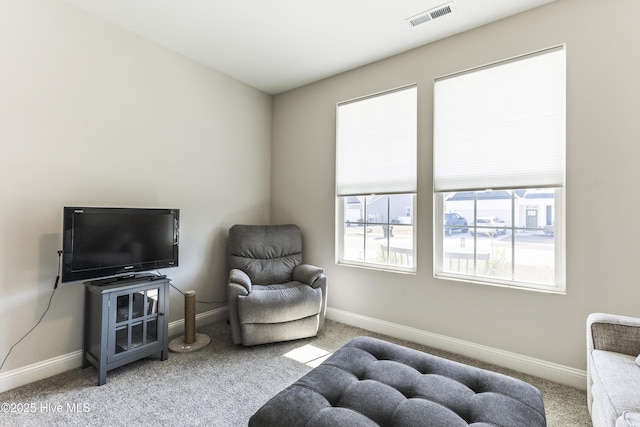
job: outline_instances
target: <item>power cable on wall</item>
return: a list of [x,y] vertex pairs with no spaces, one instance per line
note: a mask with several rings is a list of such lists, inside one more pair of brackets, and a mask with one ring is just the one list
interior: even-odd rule
[[49,310],[51,306],[52,299],[56,292],[60,277],[60,260],[62,251],[58,251],[58,258],[59,256],[58,265],[58,273],[55,280],[54,285],[53,291],[50,296],[47,307],[42,315],[35,325],[24,335],[16,342],[11,346],[8,352],[0,365],[0,370],[2,370],[9,356],[14,348],[28,336],[31,332],[37,328]]

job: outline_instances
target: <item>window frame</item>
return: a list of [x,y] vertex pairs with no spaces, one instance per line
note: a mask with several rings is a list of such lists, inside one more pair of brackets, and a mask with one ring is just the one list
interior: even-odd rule
[[[514,280],[503,279],[489,276],[477,275],[475,271],[471,274],[447,271],[444,270],[444,241],[445,237],[444,208],[444,193],[434,193],[434,254],[433,258],[434,264],[434,278],[486,285],[561,294],[566,294],[566,259],[565,244],[566,240],[565,229],[565,188],[555,188],[553,220],[554,240],[554,285]],[[510,231],[511,239],[511,258],[512,271],[515,267],[515,260],[516,256],[514,230],[526,229],[526,226],[514,226],[516,212],[515,199],[512,195],[510,213],[511,213],[510,226],[505,228]],[[469,244],[473,245],[474,258],[477,254],[477,232],[476,235],[464,236],[470,240]],[[477,215],[477,197],[474,203],[474,220]],[[521,188],[512,190],[530,190],[534,188]],[[474,228],[469,224],[469,229]]]
[[[337,265],[352,266],[384,271],[415,274],[417,270],[417,175],[418,163],[417,159],[418,97],[418,85],[414,83],[345,101],[336,104],[336,190],[335,261]],[[376,181],[378,172],[374,173],[375,177],[372,182],[370,172],[364,171],[364,187],[357,184],[358,178],[354,181],[356,185],[344,185],[343,178],[340,174],[341,168],[341,154],[350,152],[350,148],[340,147],[341,142],[340,113],[341,106],[351,106],[361,101],[377,100],[386,95],[392,95],[406,90],[412,90],[415,95],[414,103],[411,107],[411,116],[402,117],[413,117],[415,127],[411,129],[399,128],[402,138],[406,138],[405,131],[410,131],[412,150],[410,161],[414,169],[412,180],[406,180],[405,174],[409,169],[400,168],[395,171],[404,170],[401,174],[399,184],[388,185],[390,181],[383,179]],[[412,262],[410,266],[391,264],[389,251],[386,255],[386,263],[366,261],[366,255],[362,261],[345,258],[345,247],[347,223],[346,212],[347,200],[352,197],[364,198],[378,196],[394,196],[396,195],[412,195],[411,218],[411,252]],[[388,231],[395,225],[388,210],[385,223],[375,223],[368,221],[365,214],[362,222],[365,226],[363,240],[363,246],[366,254],[367,238],[366,233],[366,223],[375,226],[386,226]],[[388,153],[394,150],[393,142],[385,141],[383,150]],[[387,247],[390,246],[391,233],[387,232]],[[376,151],[381,150],[380,141],[376,141]],[[407,148],[403,147],[402,152],[406,153]],[[399,178],[393,172],[394,180]],[[361,142],[356,142],[356,147],[360,146]],[[384,170],[394,170],[385,166]],[[408,224],[396,224],[401,227]],[[402,107],[399,111],[407,112]],[[347,172],[346,177],[353,175]],[[348,128],[353,125],[349,123]]]
[[[496,286],[561,294],[566,294],[566,208],[565,204],[566,190],[566,46],[564,44],[544,49],[462,71],[434,79],[434,150],[433,163],[434,177],[433,200],[433,246],[434,278]],[[442,157],[444,164],[438,166],[436,152],[438,145],[436,128],[438,124],[438,113],[436,95],[436,86],[439,80],[445,81],[460,76],[464,78],[477,71],[481,72],[495,67],[517,63],[522,60],[562,50],[563,55],[559,63],[562,67],[561,77],[562,85],[557,85],[564,91],[561,95],[562,104],[548,104],[560,106],[561,116],[561,128],[554,128],[560,130],[561,139],[557,140],[560,148],[557,166],[561,164],[561,169],[557,169],[555,178],[548,174],[541,178],[526,178],[525,182],[517,181],[509,182],[510,175],[506,175],[508,180],[498,181],[502,187],[489,190],[532,190],[542,188],[554,188],[553,222],[554,232],[554,284],[533,283],[516,279],[516,261],[517,236],[511,233],[511,279],[507,279],[477,274],[477,232],[472,238],[474,261],[473,274],[458,272],[445,271],[445,251],[444,247],[445,233],[444,211],[445,195],[454,192],[474,192],[474,223],[478,217],[477,206],[477,193],[488,190],[486,185],[492,186],[497,185],[493,171],[486,177],[480,174],[474,179],[465,179],[466,169],[461,169],[461,175],[450,174],[445,178],[454,177],[465,184],[450,185],[448,181],[441,185],[435,170],[439,167],[446,172],[452,170],[444,168],[449,158]],[[524,231],[525,226],[515,226],[516,208],[514,204],[515,197],[512,192],[510,227],[512,232],[517,230]],[[452,139],[453,147],[457,147],[458,141],[465,143],[463,139]],[[495,148],[495,144],[487,146],[488,152]],[[488,176],[491,184],[483,183]],[[466,129],[468,135],[477,135]],[[488,86],[478,86],[485,91]],[[547,92],[559,96],[559,92]],[[458,102],[462,102],[457,98],[449,98]],[[445,99],[445,104],[449,103],[449,99]],[[443,132],[446,138],[452,138]],[[547,104],[530,104],[538,106]],[[531,117],[544,117],[532,115]]]
[[[351,266],[400,273],[416,274],[417,270],[417,230],[416,219],[417,193],[394,193],[392,194],[371,194],[365,195],[343,196],[337,197],[336,208],[336,217],[337,221],[336,234],[336,259],[335,261],[337,265]],[[412,224],[396,224],[391,222],[390,215],[387,215],[387,222],[377,222],[367,221],[366,216],[366,209],[362,222],[349,222],[349,224],[361,224],[366,228],[367,225],[378,226],[386,226],[390,228],[396,226],[412,226],[412,257],[413,261],[410,266],[406,266],[390,263],[390,258],[389,254],[385,263],[371,262],[354,260],[345,258],[345,240],[346,234],[344,230],[349,227],[346,225],[348,221],[345,215],[346,209],[346,202],[348,198],[354,197],[393,196],[396,195],[408,195],[412,196],[411,216],[412,220]],[[388,243],[392,235],[389,232],[386,238]],[[366,254],[366,230],[364,237],[365,240],[364,245]],[[390,247],[389,243],[386,247]]]

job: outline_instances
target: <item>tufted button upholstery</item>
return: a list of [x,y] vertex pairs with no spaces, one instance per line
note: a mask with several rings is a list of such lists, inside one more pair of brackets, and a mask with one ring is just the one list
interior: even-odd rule
[[346,344],[323,363],[270,400],[252,416],[249,423],[250,427],[269,426],[434,426],[451,427],[472,425],[477,426],[531,427],[546,426],[546,422],[542,395],[538,389],[515,378],[459,363],[370,337],[357,337]]

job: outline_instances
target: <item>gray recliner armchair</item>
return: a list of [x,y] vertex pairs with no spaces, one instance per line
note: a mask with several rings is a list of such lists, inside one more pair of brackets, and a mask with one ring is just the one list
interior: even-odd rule
[[242,344],[246,346],[311,337],[316,335],[324,323],[326,308],[327,280],[322,268],[302,263],[302,240],[300,228],[295,225],[235,225],[229,229],[228,250],[228,259],[230,269],[228,287],[229,320],[234,344]]

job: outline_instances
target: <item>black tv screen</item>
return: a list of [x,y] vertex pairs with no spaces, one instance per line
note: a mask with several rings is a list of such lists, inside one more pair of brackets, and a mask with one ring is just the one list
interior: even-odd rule
[[93,279],[178,266],[179,232],[179,209],[84,207],[65,207],[63,215],[63,243],[62,282]]

